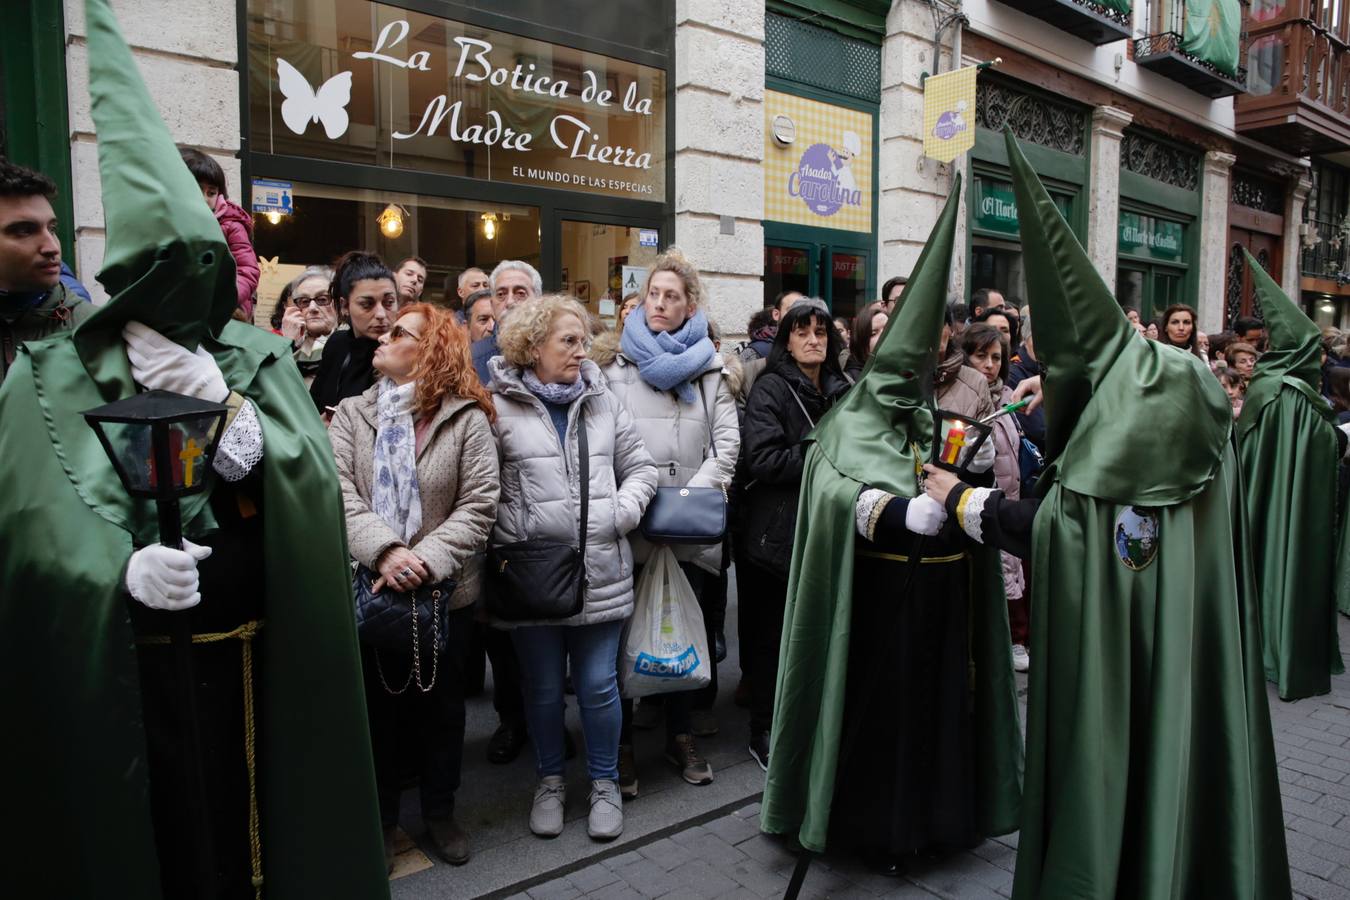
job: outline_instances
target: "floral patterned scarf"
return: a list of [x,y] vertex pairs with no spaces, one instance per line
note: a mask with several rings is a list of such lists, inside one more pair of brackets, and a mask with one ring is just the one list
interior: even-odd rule
[[420,529],[423,522],[416,468],[415,435],[413,417],[416,381],[399,386],[386,376],[379,383],[377,405],[377,428],[374,462],[373,510],[407,543]]

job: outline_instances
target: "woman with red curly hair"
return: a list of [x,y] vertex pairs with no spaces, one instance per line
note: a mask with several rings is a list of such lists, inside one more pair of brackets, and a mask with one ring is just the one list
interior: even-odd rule
[[[412,591],[420,587],[455,582],[448,599],[448,642],[438,655],[414,657],[411,646],[407,652],[361,645],[366,694],[387,861],[392,869],[394,839],[398,825],[400,786],[399,759],[410,758],[419,763],[422,817],[443,860],[456,865],[469,860],[468,836],[454,819],[454,795],[459,785],[465,722],[462,686],[482,551],[495,520],[498,500],[498,456],[491,429],[496,410],[474,372],[466,334],[450,314],[424,302],[402,307],[391,329],[381,335],[373,359],[377,382],[363,394],[341,401],[329,430],[343,491],[350,556],[372,572],[372,590]],[[417,747],[398,746],[411,735]]]

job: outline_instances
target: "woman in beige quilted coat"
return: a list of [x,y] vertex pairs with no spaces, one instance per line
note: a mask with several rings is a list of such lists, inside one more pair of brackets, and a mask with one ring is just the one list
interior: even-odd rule
[[352,558],[380,575],[373,587],[406,591],[452,579],[457,584],[447,598],[450,637],[439,657],[414,659],[413,654],[362,645],[366,695],[386,851],[390,866],[399,813],[400,759],[411,758],[419,765],[422,814],[440,856],[455,865],[469,858],[468,836],[454,818],[454,795],[459,785],[465,722],[463,680],[482,553],[497,513],[499,466],[491,425],[496,411],[473,370],[466,334],[449,313],[421,302],[403,308],[373,356],[378,382],[362,394],[342,401],[329,429],[344,497],[349,549]]

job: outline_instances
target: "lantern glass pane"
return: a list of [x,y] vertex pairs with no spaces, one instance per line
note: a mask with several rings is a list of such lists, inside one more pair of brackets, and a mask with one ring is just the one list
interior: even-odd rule
[[[210,465],[207,455],[220,420],[215,414],[171,423],[166,428],[171,466],[170,475],[173,494],[188,494],[204,488]],[[101,426],[129,483],[128,487],[131,492],[157,494],[161,488],[152,441],[153,428],[148,424],[103,422]]]

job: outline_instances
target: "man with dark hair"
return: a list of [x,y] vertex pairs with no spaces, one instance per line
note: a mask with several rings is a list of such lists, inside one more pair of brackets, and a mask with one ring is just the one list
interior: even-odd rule
[[0,381],[4,378],[22,342],[40,339],[62,329],[73,328],[94,312],[95,307],[78,296],[62,282],[61,246],[56,234],[56,216],[50,201],[57,193],[54,183],[44,175],[0,158]]
[[892,314],[903,293],[908,280],[906,276],[894,276],[886,281],[883,285],[880,296],[880,300],[885,306],[885,310],[888,315]]
[[973,292],[971,297],[970,310],[972,320],[986,310],[1003,308],[1006,304],[1004,296],[998,289],[982,288]]
[[1236,334],[1239,341],[1252,345],[1259,353],[1264,351],[1266,343],[1266,330],[1261,320],[1253,317],[1239,317],[1233,321],[1233,330]]
[[492,302],[493,296],[492,292],[488,290],[480,290],[469,295],[465,300],[464,315],[469,332],[470,343],[483,339],[495,331],[495,321]]
[[394,270],[400,306],[416,302],[420,300],[424,291],[428,272],[426,261],[418,256],[411,256],[405,258],[398,263]]

